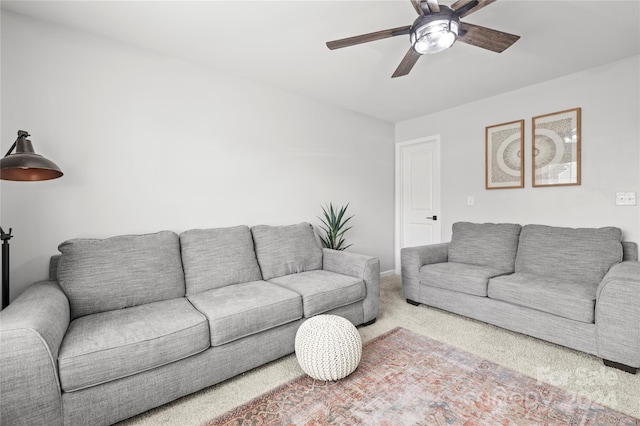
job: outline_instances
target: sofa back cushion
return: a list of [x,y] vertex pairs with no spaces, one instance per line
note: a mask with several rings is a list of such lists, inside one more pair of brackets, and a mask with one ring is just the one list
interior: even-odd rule
[[265,280],[290,274],[321,269],[323,257],[322,250],[311,224],[307,223],[301,223],[296,225],[278,226],[259,225],[251,228],[253,236],[257,258],[262,274]]
[[189,230],[180,234],[180,240],[186,285],[186,294],[189,295],[233,284],[261,280],[262,276],[256,258],[251,231],[246,225],[226,228]]
[[57,276],[61,287],[69,299],[72,318],[164,300],[185,296],[184,276],[181,261],[178,235],[169,231],[162,231],[154,234],[117,236],[105,239],[73,239],[61,243],[58,248],[62,254],[58,264]]
[[448,261],[489,267],[504,273],[513,273],[521,226],[517,224],[501,224],[485,223],[481,224],[465,222],[458,222],[453,224],[452,231],[452,239],[448,251]]
[[638,261],[638,247],[637,243],[628,241],[622,241],[623,261]]
[[587,284],[599,284],[610,267],[622,260],[623,253],[621,244],[622,234],[620,229],[615,227],[593,228],[565,228],[540,225],[525,225],[521,233],[516,262],[516,272],[522,272],[545,276],[550,276],[565,280],[583,282]]

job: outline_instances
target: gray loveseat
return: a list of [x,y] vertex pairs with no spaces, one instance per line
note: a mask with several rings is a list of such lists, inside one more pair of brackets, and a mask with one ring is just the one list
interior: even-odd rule
[[52,258],[50,280],[33,284],[0,314],[0,424],[5,425],[94,425],[114,423],[212,385],[293,352],[296,331],[304,319],[321,313],[340,315],[356,325],[372,323],[378,315],[380,270],[378,258],[321,248],[310,223],[296,225],[275,227],[261,225],[186,231],[179,235],[168,231],[152,234],[96,239],[72,239],[58,246],[62,254]]
[[453,224],[452,242],[402,249],[401,256],[403,293],[408,303],[426,304],[601,357],[607,365],[633,372],[640,366],[640,266],[637,243],[623,242],[621,230],[615,227],[574,229],[538,225],[496,224],[479,224],[460,222]]

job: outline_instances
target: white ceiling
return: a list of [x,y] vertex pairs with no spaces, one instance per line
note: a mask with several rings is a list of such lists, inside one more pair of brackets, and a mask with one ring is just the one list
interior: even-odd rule
[[[519,35],[521,39],[501,55],[459,42],[443,53],[422,57],[409,75],[393,79],[389,78],[410,46],[406,35],[332,51],[326,47],[325,41],[411,24],[417,16],[409,0],[330,1],[2,1],[2,9],[73,27],[252,80],[261,82],[344,108],[392,122],[396,122],[463,104],[638,54],[640,50],[640,2],[636,0],[618,1],[540,1],[502,0],[466,17],[463,21]],[[442,0],[442,4],[450,5],[453,0]]]

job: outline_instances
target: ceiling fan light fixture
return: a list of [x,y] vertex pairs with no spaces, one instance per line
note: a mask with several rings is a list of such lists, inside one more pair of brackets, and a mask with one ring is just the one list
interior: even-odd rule
[[437,14],[422,16],[415,22],[410,33],[410,40],[413,47],[416,52],[422,54],[431,54],[440,52],[447,49],[453,45],[459,33],[459,19],[455,14],[444,11]]

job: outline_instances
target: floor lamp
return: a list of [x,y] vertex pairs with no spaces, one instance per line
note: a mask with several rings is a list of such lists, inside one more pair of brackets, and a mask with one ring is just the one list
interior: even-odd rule
[[[19,130],[17,138],[5,156],[0,161],[0,179],[14,181],[39,181],[55,179],[61,177],[63,174],[59,167],[53,162],[35,153],[31,141],[26,138],[30,136],[27,131]],[[6,234],[0,226],[0,236],[2,243],[2,309],[8,306],[10,294],[9,273],[9,240],[14,236],[11,235],[12,229]]]

